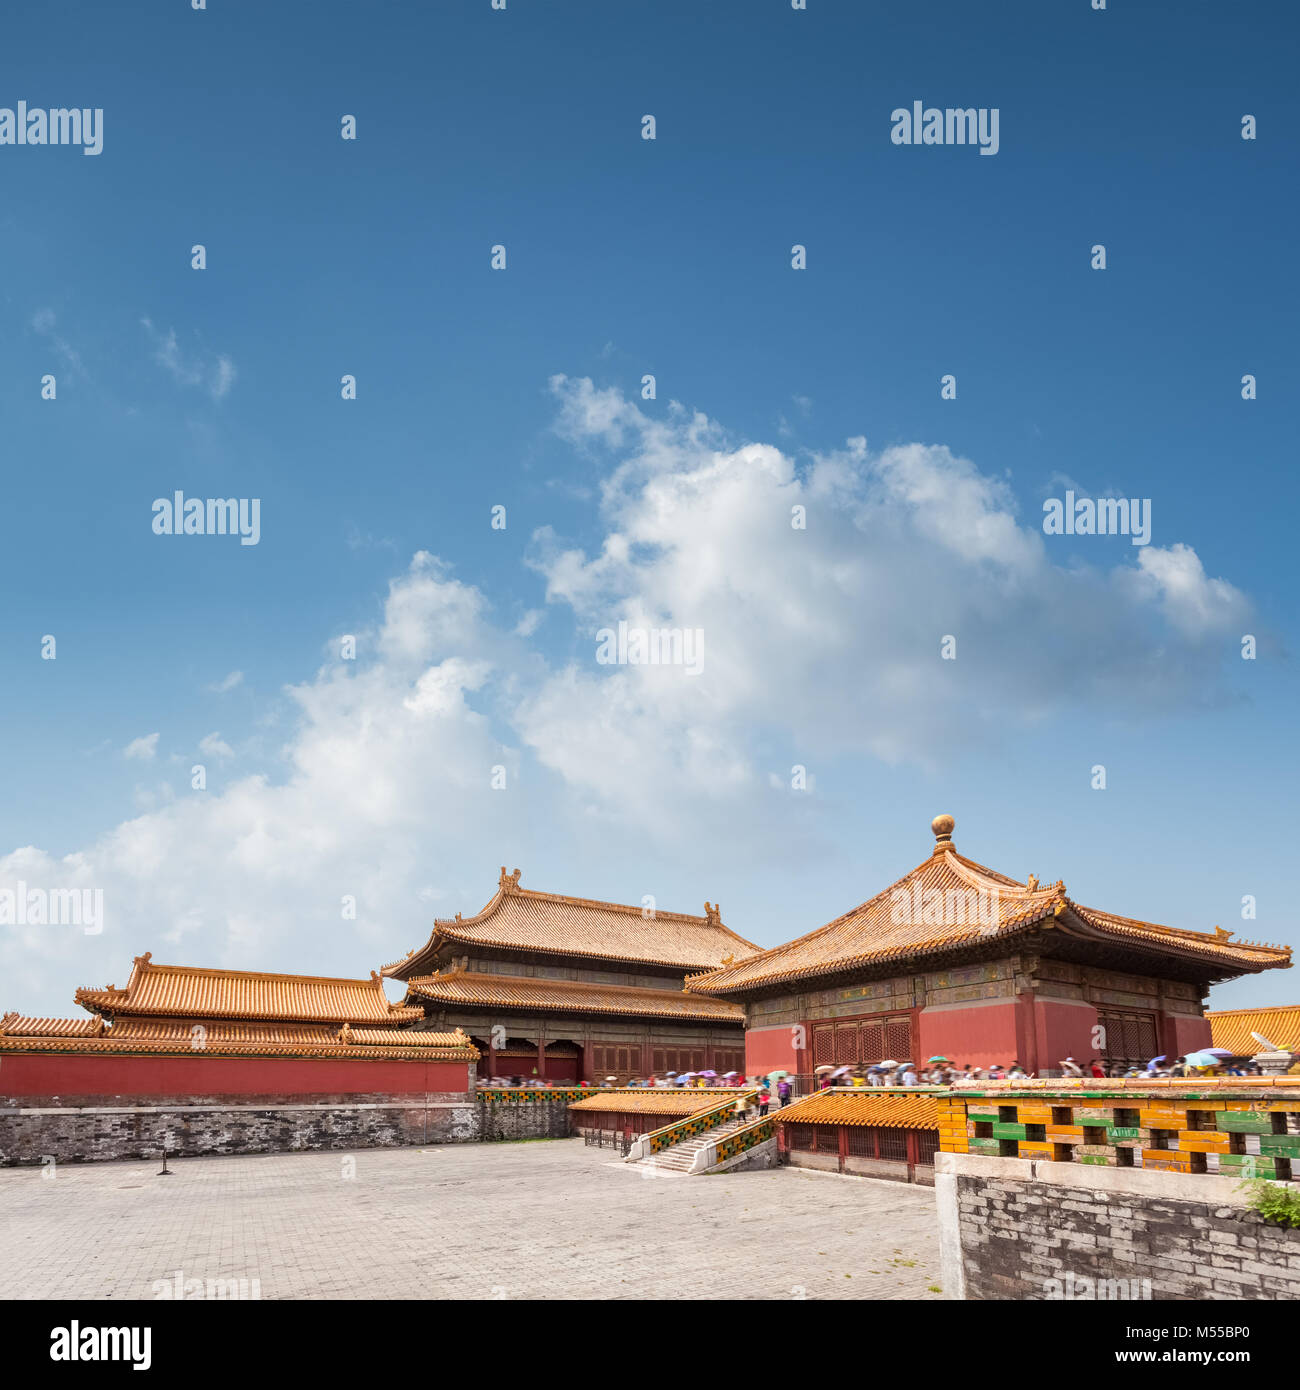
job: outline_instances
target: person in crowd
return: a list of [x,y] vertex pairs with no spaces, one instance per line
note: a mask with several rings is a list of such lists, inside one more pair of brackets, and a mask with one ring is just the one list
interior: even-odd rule
[[1061,1063],[1062,1076],[1072,1078],[1083,1076],[1082,1070],[1073,1057],[1067,1056]]
[[1090,1075],[1094,1078],[1104,1078],[1106,1075],[1106,1070],[1099,1058],[1093,1058],[1089,1067]]
[[901,1075],[899,1084],[905,1086],[915,1086],[919,1084],[918,1076],[914,1064],[909,1061],[901,1064],[900,1069]]
[[769,1089],[765,1086],[759,1093],[759,1114],[760,1118],[766,1118],[771,1100],[771,1094]]
[[1005,1072],[1003,1067],[999,1063],[995,1063],[990,1066],[987,1079],[991,1081],[1001,1081],[1005,1079]]

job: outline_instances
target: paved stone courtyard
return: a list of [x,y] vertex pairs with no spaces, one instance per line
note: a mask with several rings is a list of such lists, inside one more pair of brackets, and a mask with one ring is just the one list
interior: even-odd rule
[[938,1242],[932,1189],[790,1169],[697,1177],[649,1177],[605,1151],[571,1139],[413,1149],[193,1159],[174,1162],[174,1176],[158,1177],[159,1161],[61,1167],[53,1179],[32,1168],[0,1170],[0,1226],[5,1232],[0,1292],[2,1298],[154,1298],[156,1281],[256,1279],[262,1298],[363,1298],[938,1299]]

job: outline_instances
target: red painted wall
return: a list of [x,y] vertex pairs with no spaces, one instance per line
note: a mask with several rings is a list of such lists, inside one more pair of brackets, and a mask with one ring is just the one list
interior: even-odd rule
[[983,1005],[966,1008],[921,1009],[917,1020],[919,1039],[918,1057],[909,1059],[923,1064],[931,1055],[943,1055],[956,1063],[986,1067],[994,1063],[1005,1066],[1017,1058],[1017,1007],[1013,1000],[1002,1003]]
[[1093,1047],[1093,1030],[1097,1022],[1097,1010],[1086,1003],[1072,1004],[1049,1000],[1037,1000],[1034,1007],[1035,1036],[1037,1052],[1038,1075],[1050,1070],[1060,1073],[1062,1060],[1071,1056],[1086,1073],[1093,1058],[1100,1055]]
[[225,1096],[248,1095],[289,1096],[360,1093],[465,1092],[469,1086],[467,1063],[330,1059],[167,1056],[80,1055],[61,1053],[5,1054],[0,1057],[0,1095],[15,1096]]
[[807,1069],[807,1051],[795,1051],[796,1030],[788,1024],[748,1031],[745,1035],[745,1076],[765,1075],[773,1070],[783,1069],[795,1074]]
[[1161,1036],[1170,1040],[1167,1050],[1171,1062],[1176,1056],[1213,1046],[1210,1021],[1203,1018],[1191,1018],[1179,1015],[1164,1014],[1161,1018]]

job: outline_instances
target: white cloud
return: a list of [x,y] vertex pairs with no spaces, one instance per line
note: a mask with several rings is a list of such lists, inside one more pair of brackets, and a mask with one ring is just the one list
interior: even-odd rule
[[1146,547],[1140,551],[1137,572],[1121,572],[1136,596],[1157,602],[1171,624],[1183,634],[1194,638],[1213,633],[1241,633],[1250,608],[1243,594],[1225,580],[1207,578],[1201,561],[1194,550],[1185,544],[1175,544],[1165,549]]
[[31,321],[32,328],[46,340],[54,349],[63,365],[75,376],[82,377],[86,376],[80,353],[57,329],[57,317],[53,309],[43,308],[36,312]]
[[[478,890],[481,866],[528,821],[527,799],[491,790],[491,768],[504,764],[514,785],[520,755],[502,741],[472,702],[491,680],[527,664],[485,620],[486,601],[423,556],[393,582],[378,629],[360,634],[359,651],[375,653],[369,660],[327,662],[313,677],[285,692],[295,720],[280,763],[218,790],[191,791],[188,776],[169,804],[156,803],[70,856],[56,856],[31,846],[0,857],[0,887],[22,878],[35,887],[90,885],[104,889],[106,931],[92,938],[68,928],[7,928],[0,936],[0,968],[13,992],[51,990],[56,1000],[70,996],[68,963],[77,961],[76,982],[118,980],[132,953],[153,948],[156,958],[245,967],[296,961],[303,972],[317,971],[330,948],[338,953],[329,968],[361,974],[425,937],[429,917],[418,896],[424,886],[463,888],[466,865],[475,868],[469,891]],[[357,921],[342,920],[343,895],[357,899]],[[135,743],[152,748],[157,735]]]
[[224,354],[212,354],[202,350],[191,353],[183,353],[174,329],[170,328],[164,332],[156,328],[150,319],[146,317],[140,321],[154,345],[154,360],[168,371],[178,384],[191,387],[202,387],[215,401],[224,398],[232,387],[237,374],[232,360]]
[[199,747],[201,752],[210,757],[234,757],[233,748],[220,737],[220,733],[214,731],[200,740]]
[[128,744],[123,753],[124,758],[150,761],[155,758],[160,735],[157,731],[148,735],[137,738]]
[[[935,766],[972,748],[1013,739],[1019,729],[1070,710],[1154,716],[1198,702],[1216,687],[1224,650],[1211,639],[1241,624],[1248,604],[1229,583],[1206,579],[1190,547],[1144,548],[1137,561],[1106,569],[1055,566],[1035,525],[1022,524],[1006,481],[939,446],[907,444],[872,453],[861,436],[803,466],[772,445],[732,441],[709,419],[672,404],[666,420],[650,419],[617,393],[557,376],[560,430],[576,443],[610,452],[602,499],[603,540],[590,554],[540,530],[531,561],[547,581],[548,600],[573,610],[589,651],[597,629],[618,622],[704,629],[707,667],[697,680],[657,667],[599,667],[581,654],[522,701],[516,725],[542,761],[596,795],[632,785],[645,793],[610,801],[621,813],[638,806],[647,821],[669,816],[684,793],[717,800],[761,784],[749,749],[756,731],[773,732],[797,754],[862,754]],[[956,637],[957,660],[940,660],[943,637]],[[806,530],[790,525],[794,507],[806,508]]]
[[244,678],[242,670],[233,670],[219,681],[211,685],[207,688],[216,693],[227,693],[241,684]]

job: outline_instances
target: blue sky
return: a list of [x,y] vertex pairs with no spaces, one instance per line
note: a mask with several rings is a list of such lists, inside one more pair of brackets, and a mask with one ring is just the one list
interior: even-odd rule
[[[74,983],[122,982],[131,957],[360,975],[424,939],[432,913],[477,910],[508,862],[527,886],[698,911],[707,897],[744,936],[771,945],[816,927],[881,888],[929,852],[931,815],[953,812],[961,850],[1009,874],[1057,878],[1082,902],[1175,925],[1295,942],[1287,845],[1296,817],[1294,554],[1297,14],[1281,5],[861,3],[537,3],[184,5],[70,5],[8,16],[0,105],[103,107],[104,151],[2,147],[0,388],[8,518],[0,559],[5,787],[0,813],[0,880],[104,886],[106,931],[5,930],[6,1008],[67,1013]],[[594,664],[594,630],[638,613],[706,630],[711,662],[699,679]],[[1152,499],[1153,542],[1041,535],[1042,502],[1066,489]],[[151,504],[175,492],[261,499],[261,543],[153,535]],[[913,103],[999,108],[1000,151],[892,145],[889,113]],[[1220,1006],[1294,1000],[1292,977],[1275,973],[1215,991]],[[811,509],[806,533],[782,523],[794,501]],[[342,633],[359,634],[358,662],[337,661]],[[814,774],[812,792],[789,792],[794,764]]]

